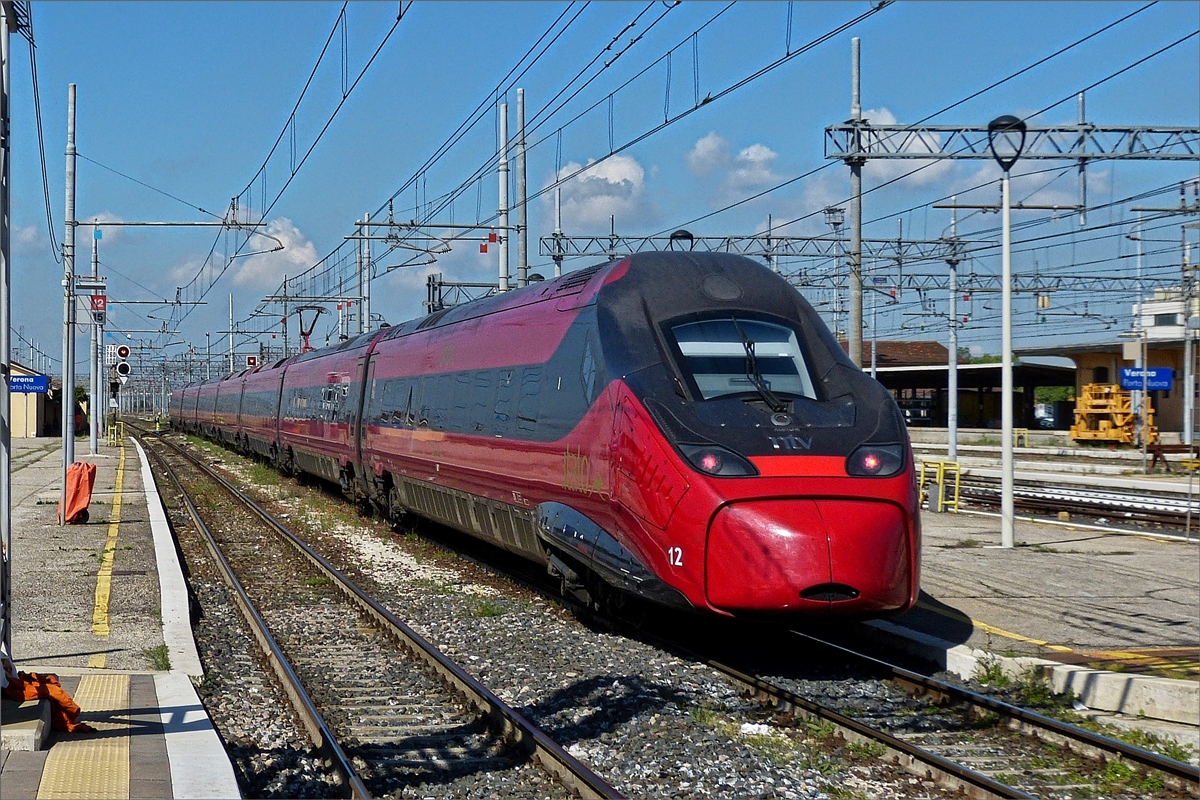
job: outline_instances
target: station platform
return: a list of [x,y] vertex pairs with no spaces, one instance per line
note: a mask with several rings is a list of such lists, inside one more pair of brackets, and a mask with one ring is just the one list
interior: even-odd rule
[[79,719],[97,729],[91,734],[51,732],[45,700],[17,704],[6,700],[0,715],[4,748],[0,750],[0,794],[4,798],[227,798],[240,796],[232,766],[191,682],[204,673],[191,635],[187,590],[169,528],[143,453],[128,437],[119,445],[102,444],[92,455],[87,438],[76,439],[76,459],[97,464],[89,522],[61,527],[55,522],[62,475],[60,439],[13,439],[12,480],[13,658],[18,671],[56,674],[83,711]]
[[978,677],[989,668],[1000,668],[1014,677],[1033,667],[1050,679],[1056,691],[1072,690],[1091,714],[1124,727],[1137,727],[1192,745],[1200,754],[1200,536],[1193,535],[1191,542],[1067,525],[1015,520],[1015,548],[1002,549],[998,513],[923,513],[922,596],[916,608],[895,618],[867,623],[884,636],[966,678]]

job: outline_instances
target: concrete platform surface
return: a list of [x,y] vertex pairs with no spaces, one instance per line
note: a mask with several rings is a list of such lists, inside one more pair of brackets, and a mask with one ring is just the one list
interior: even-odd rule
[[7,705],[3,713],[4,750],[0,752],[0,782],[3,798],[186,798],[239,796],[232,766],[188,676],[203,673],[190,631],[186,589],[170,531],[145,460],[130,440],[89,453],[87,438],[76,440],[76,458],[98,465],[88,523],[61,527],[55,522],[62,475],[60,442],[42,439],[13,440],[13,657],[19,670],[55,674],[82,709],[80,718],[98,730],[93,734],[51,733],[46,750],[9,750],[11,717]]
[[23,701],[19,703],[5,698],[0,701],[0,719],[4,720],[0,733],[0,750],[38,751],[42,749],[50,732],[50,706],[48,701],[42,700]]
[[968,677],[997,657],[1012,672],[1039,665],[1058,691],[1070,688],[1091,708],[1187,725],[1196,735],[1189,738],[1200,747],[1200,545],[1189,543],[1016,520],[1016,548],[1001,549],[998,515],[923,513],[922,596],[916,608],[901,616],[870,624],[879,631],[909,639],[915,652],[937,656],[946,668]]

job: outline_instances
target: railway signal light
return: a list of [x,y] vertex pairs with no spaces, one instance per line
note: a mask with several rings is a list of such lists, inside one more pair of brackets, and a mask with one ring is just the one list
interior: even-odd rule
[[115,365],[114,370],[118,380],[122,384],[126,382],[131,372],[131,366],[127,360],[131,352],[129,345],[119,345],[116,350],[116,354],[119,359]]

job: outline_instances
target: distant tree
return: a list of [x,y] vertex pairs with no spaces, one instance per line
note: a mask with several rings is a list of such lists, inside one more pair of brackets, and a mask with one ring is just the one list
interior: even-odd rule
[[1035,387],[1035,401],[1039,403],[1051,403],[1061,401],[1070,401],[1075,399],[1075,388],[1072,386],[1053,386],[1049,387]]
[[[965,347],[958,348],[959,359],[959,363],[971,364],[992,363],[1000,363],[1002,359],[1001,355],[987,354],[979,356],[971,356],[969,348]],[[1014,358],[1014,363],[1018,360]]]
[[75,402],[81,404],[86,405],[89,399],[89,392],[88,388],[80,385],[76,385],[74,393]]

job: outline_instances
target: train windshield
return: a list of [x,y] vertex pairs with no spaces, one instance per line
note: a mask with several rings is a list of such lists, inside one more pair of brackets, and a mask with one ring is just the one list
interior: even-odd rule
[[784,326],[752,319],[737,318],[707,320],[677,325],[671,329],[683,357],[685,371],[690,374],[703,399],[707,400],[726,395],[753,393],[759,380],[771,393],[816,399],[816,395],[810,374],[794,330]]

